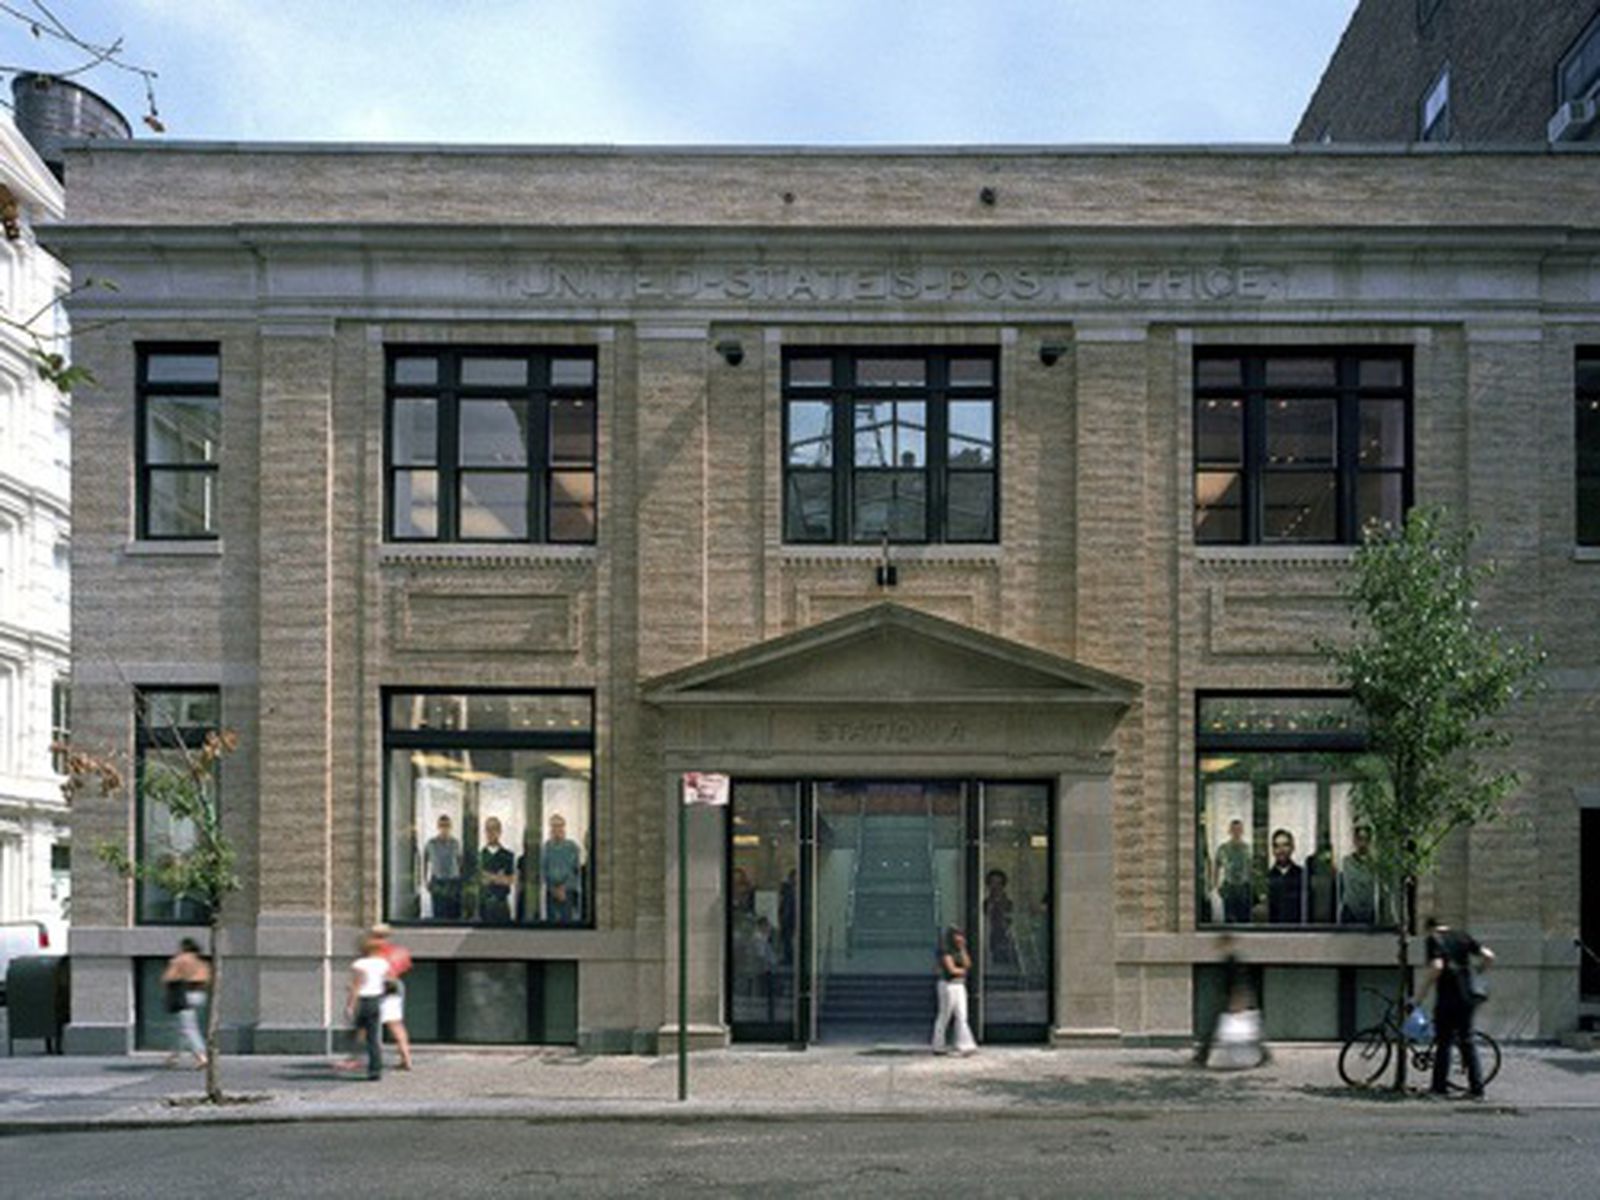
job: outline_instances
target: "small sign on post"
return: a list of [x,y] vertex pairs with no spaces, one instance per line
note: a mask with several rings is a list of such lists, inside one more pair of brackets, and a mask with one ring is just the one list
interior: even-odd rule
[[728,775],[703,772],[688,772],[681,777],[681,802],[678,815],[678,907],[679,911],[678,1016],[678,1099],[683,1102],[688,1096],[688,1065],[687,1049],[688,1027],[688,854],[687,815],[689,808],[694,806],[725,807],[729,804],[730,783]]
[[683,805],[700,805],[726,807],[729,802],[730,780],[726,774],[690,772],[683,775]]

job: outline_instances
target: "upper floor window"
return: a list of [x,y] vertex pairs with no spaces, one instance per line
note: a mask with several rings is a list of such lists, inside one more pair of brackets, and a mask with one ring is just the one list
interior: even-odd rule
[[1600,351],[1582,351],[1576,361],[1576,402],[1575,417],[1577,544],[1584,546],[1600,546]]
[[1587,98],[1595,92],[1600,81],[1600,13],[1597,13],[1560,61],[1557,70],[1557,104]]
[[[136,695],[136,754],[135,758],[137,859],[153,867],[188,854],[196,846],[196,829],[189,819],[177,816],[160,799],[163,790],[193,787],[191,765],[208,734],[220,731],[220,691],[215,688],[176,687],[141,688]],[[138,883],[138,920],[142,923],[204,924],[209,918],[209,908],[201,901],[171,893],[154,877]],[[213,774],[204,786],[215,787],[220,778]]]
[[52,769],[58,774],[67,774],[71,732],[71,693],[70,676],[58,675],[52,680],[51,705],[51,741]]
[[1419,140],[1423,142],[1439,142],[1451,140],[1452,135],[1452,111],[1450,89],[1450,69],[1446,65],[1439,73],[1423,98],[1419,114]]
[[1198,917],[1200,925],[1339,926],[1365,928],[1390,923],[1390,896],[1380,874],[1372,830],[1355,811],[1355,785],[1363,773],[1364,726],[1358,709],[1348,695],[1206,695],[1199,697],[1196,743],[1199,776],[1197,849]]
[[944,351],[790,351],[784,357],[784,537],[787,542],[818,543],[981,543],[998,541],[998,359],[992,350],[959,349]]
[[1399,523],[1412,500],[1412,460],[1410,423],[1411,369],[1410,353],[1384,350],[1249,352],[1219,348],[1196,353],[1194,390],[1195,538],[1200,544],[1356,543],[1369,522]]
[[217,486],[221,436],[220,361],[217,346],[146,346],[138,350],[136,455],[137,473],[137,534],[144,539],[213,539],[217,537]]
[[593,355],[581,351],[539,352],[510,348],[471,350],[393,349],[389,350],[386,455],[387,537],[397,541],[590,543],[595,540],[597,437],[596,363]]

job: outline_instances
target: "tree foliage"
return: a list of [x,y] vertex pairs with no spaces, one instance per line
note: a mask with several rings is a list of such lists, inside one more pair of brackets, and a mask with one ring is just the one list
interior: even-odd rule
[[[1372,827],[1380,868],[1403,900],[1397,948],[1402,998],[1409,991],[1408,945],[1415,928],[1415,884],[1435,869],[1441,847],[1454,831],[1497,819],[1520,777],[1501,755],[1512,739],[1494,720],[1537,683],[1542,656],[1535,646],[1483,621],[1477,591],[1495,573],[1493,563],[1473,559],[1474,531],[1438,508],[1413,508],[1402,527],[1374,527],[1356,552],[1344,592],[1352,614],[1349,640],[1320,647],[1364,714],[1371,768],[1355,787],[1356,815]],[[1404,1084],[1404,1055],[1400,1055],[1396,1087]]]

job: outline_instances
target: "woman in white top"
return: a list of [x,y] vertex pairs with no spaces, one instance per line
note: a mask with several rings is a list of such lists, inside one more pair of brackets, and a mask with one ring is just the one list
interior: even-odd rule
[[374,1080],[381,1078],[382,1064],[381,1005],[385,992],[385,982],[390,973],[390,962],[380,953],[381,945],[378,939],[369,936],[363,939],[361,956],[352,963],[347,1002],[347,1015],[364,1033],[367,1050],[367,1079]]

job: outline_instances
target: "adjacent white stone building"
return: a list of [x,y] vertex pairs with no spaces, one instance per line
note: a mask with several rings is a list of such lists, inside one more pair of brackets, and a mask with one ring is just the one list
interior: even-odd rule
[[[70,884],[68,812],[52,762],[52,737],[64,723],[69,665],[70,563],[70,409],[68,397],[37,375],[27,333],[13,324],[0,325],[0,921],[34,918],[48,923],[54,945],[64,945]],[[7,117],[0,120],[0,214],[6,221],[0,243],[0,309],[11,322],[29,323],[48,338],[59,318],[50,301],[66,287],[66,271],[35,239],[34,224],[63,214],[63,188]]]

